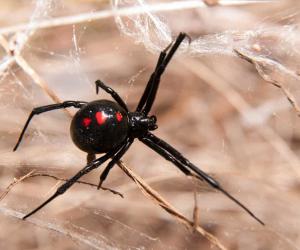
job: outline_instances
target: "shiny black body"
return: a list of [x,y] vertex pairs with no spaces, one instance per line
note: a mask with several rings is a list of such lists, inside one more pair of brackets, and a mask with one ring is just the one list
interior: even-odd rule
[[[75,115],[72,120],[70,129],[71,137],[75,145],[82,150],[90,154],[94,154],[105,153],[121,145],[128,137],[133,138],[138,138],[144,136],[149,131],[154,130],[157,128],[155,116],[147,117],[143,112],[126,112],[118,103],[108,100],[96,100],[81,107],[79,111]],[[100,125],[97,119],[97,114],[101,113],[105,120]],[[86,125],[84,121],[90,121]]]
[[[101,88],[112,96],[115,102],[104,100],[99,100],[91,102],[73,101],[68,101],[61,103],[44,106],[33,109],[26,122],[14,150],[17,149],[29,124],[33,116],[46,112],[57,109],[72,107],[79,108],[72,121],[70,130],[72,139],[78,148],[88,153],[88,164],[71,178],[59,187],[55,193],[43,203],[24,217],[25,219],[35,213],[54,199],[65,192],[77,181],[84,175],[111,159],[100,176],[99,189],[113,166],[118,162],[127,151],[136,138],[153,150],[172,163],[186,175],[193,176],[202,180],[221,192],[241,207],[251,216],[264,226],[264,223],[258,218],[245,206],[225,190],[217,181],[193,164],[174,148],[170,145],[150,132],[151,131],[157,129],[156,120],[156,116],[148,116],[156,96],[162,74],[181,43],[187,37],[185,33],[180,33],[175,42],[162,51],[160,55],[156,66],[148,82],[135,111],[130,112],[127,106],[119,95],[112,89],[99,80],[96,81],[96,93]],[[94,155],[100,153],[105,153],[104,155],[96,159]]]
[[[98,100],[89,103],[83,106],[75,115],[72,120],[70,130],[72,139],[76,146],[82,150],[88,153],[96,154],[101,153],[105,153],[120,145],[127,138],[129,130],[129,122],[128,118],[127,113],[121,106],[114,102],[107,100]],[[103,121],[103,124],[99,124],[97,118],[96,114],[100,113],[105,117],[105,121]],[[85,127],[84,119],[90,119],[90,123]],[[121,121],[117,120],[117,114],[121,114],[122,118]]]

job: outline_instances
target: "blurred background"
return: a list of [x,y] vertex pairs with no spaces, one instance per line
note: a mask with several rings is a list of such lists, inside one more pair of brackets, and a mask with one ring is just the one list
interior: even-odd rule
[[[291,0],[244,4],[233,5],[233,1],[207,1],[213,5],[206,5],[199,1],[83,1],[79,0],[59,1],[23,1],[13,0],[0,3],[0,181],[0,249],[219,249],[204,237],[185,227],[145,196],[135,184],[116,166],[103,185],[123,193],[124,198],[89,186],[77,184],[25,222],[20,219],[52,194],[60,182],[47,177],[28,178],[7,190],[10,183],[34,170],[38,173],[45,173],[68,179],[86,164],[86,155],[74,146],[69,135],[69,126],[74,109],[54,111],[34,118],[18,151],[12,152],[20,132],[31,110],[35,107],[66,100],[92,101],[98,98],[111,98],[105,93],[95,94],[94,80],[100,79],[115,89],[126,101],[130,109],[134,110],[161,51],[181,31],[188,33],[192,39],[191,45],[184,44],[164,74],[152,113],[157,116],[159,129],[154,133],[175,147],[200,168],[213,176],[230,192],[267,224],[262,226],[226,197],[205,184],[186,177],[177,168],[137,141],[123,158],[123,162],[188,218],[192,220],[195,204],[194,195],[196,191],[199,214],[199,225],[212,234],[228,249],[300,249],[300,180],[299,67],[300,36],[299,29],[299,1]],[[97,184],[102,168],[84,176],[82,180]],[[145,13],[144,4],[150,4],[156,11]],[[122,17],[111,9],[125,10]],[[128,15],[132,10],[136,11],[135,15]],[[244,58],[237,56],[238,51]]]

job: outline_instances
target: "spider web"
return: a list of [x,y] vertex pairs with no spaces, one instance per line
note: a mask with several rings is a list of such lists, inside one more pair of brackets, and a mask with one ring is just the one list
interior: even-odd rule
[[[158,133],[204,170],[212,174],[269,225],[262,229],[227,199],[204,186],[199,186],[184,177],[169,164],[137,143],[124,159],[188,217],[192,217],[194,203],[193,192],[197,188],[199,196],[200,223],[230,249],[298,249],[299,214],[297,194],[299,179],[298,139],[299,89],[298,61],[299,57],[298,6],[292,8],[296,2],[282,3],[275,2],[240,6],[226,5],[222,2],[211,8],[197,1],[104,1],[89,4],[39,0],[28,6],[22,6],[25,13],[17,26],[14,20],[0,28],[1,37],[8,42],[7,47],[22,56],[16,61],[5,48],[5,42],[1,41],[0,87],[1,99],[1,190],[5,190],[14,177],[26,175],[31,169],[67,178],[84,166],[86,156],[73,146],[68,136],[70,115],[62,111],[36,118],[18,152],[13,155],[10,151],[27,116],[33,107],[51,103],[60,100],[92,100],[98,98],[107,98],[106,94],[95,95],[93,82],[99,78],[116,89],[126,99],[129,106],[134,108],[159,53],[168,45],[181,30],[192,36],[192,44],[184,43],[166,74],[154,110],[158,115],[160,129]],[[114,170],[106,185],[125,194],[124,200],[106,191],[98,191],[86,186],[78,185],[26,223],[16,219],[32,209],[54,191],[58,183],[48,178],[38,177],[17,184],[0,203],[1,220],[7,229],[1,244],[20,248],[19,238],[38,249],[48,244],[54,244],[60,248],[126,249],[137,248],[173,249],[209,247],[210,243],[188,231],[146,199],[122,172]],[[84,178],[89,182],[97,183],[100,171]],[[10,231],[19,227],[18,234],[9,241]]]

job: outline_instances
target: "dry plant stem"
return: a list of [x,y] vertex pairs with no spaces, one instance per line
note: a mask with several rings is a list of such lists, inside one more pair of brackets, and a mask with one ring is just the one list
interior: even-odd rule
[[[48,20],[41,21],[34,23],[29,24],[27,23],[22,24],[8,27],[0,29],[0,34],[9,34],[21,31],[28,29],[38,29],[54,27],[68,25],[72,25],[85,22],[89,22],[101,19],[109,18],[115,16],[126,16],[140,14],[147,12],[145,11],[156,12],[171,11],[178,10],[199,8],[204,7],[208,7],[204,1],[196,0],[191,0],[187,1],[177,1],[166,3],[160,3],[143,6],[137,6],[126,8],[112,9],[104,10],[96,12],[92,12],[72,16],[55,18]],[[253,0],[249,1],[245,0],[219,0],[218,5],[222,6],[241,5],[250,4],[265,3],[269,3],[277,0]]]
[[4,191],[0,196],[0,201],[6,197],[6,196],[15,185],[24,180],[27,178],[29,178],[34,172],[34,170],[31,171],[27,174],[17,179],[15,177],[14,181],[7,186]]
[[[18,55],[16,55],[16,61],[19,66],[24,70],[24,72],[30,76],[36,84],[40,86],[43,90],[54,102],[55,103],[61,103],[62,101],[48,86],[47,84],[35,71],[27,62],[22,56]],[[64,109],[65,112],[71,116],[72,116],[72,114],[69,109]]]
[[[141,177],[140,177],[127,167],[121,160],[118,164],[121,169],[134,181],[145,195],[153,200],[161,207],[171,215],[175,217],[182,224],[200,234],[220,249],[225,250],[226,248],[222,245],[218,239],[198,225],[198,219],[195,219],[195,213],[199,214],[198,213],[198,209],[196,204],[194,214],[194,221],[188,220],[185,216],[180,213],[170,204],[158,193],[145,183]],[[66,179],[60,178],[49,174],[41,173],[37,173],[33,170],[27,174],[19,178],[14,180],[5,190],[0,197],[0,201],[6,197],[6,196],[11,190],[15,185],[26,179],[34,177],[49,177],[61,181],[66,181]],[[81,181],[77,181],[77,183],[91,186],[97,188],[98,185],[93,184],[88,182]],[[109,191],[122,197],[123,198],[122,194],[114,190],[106,188],[101,187],[101,189]]]
[[[186,70],[191,72],[206,82],[217,91],[222,95],[225,96],[229,103],[242,115],[252,110],[252,108],[241,95],[232,88],[228,82],[227,82],[210,69],[195,59],[192,59],[184,61],[186,62],[181,65],[186,68]],[[299,159],[289,147],[285,141],[269,126],[262,126],[257,129],[257,132],[285,159],[296,174],[300,177],[300,171],[299,167],[300,163]]]
[[[0,43],[10,57],[12,59],[10,63],[6,65],[6,69],[2,69],[6,71],[8,67],[9,68],[13,62],[16,62],[23,70],[27,75],[31,77],[36,84],[40,86],[43,90],[55,103],[59,103],[62,102],[58,96],[49,88],[47,84],[35,71],[20,54],[20,51],[16,52],[11,51],[8,45],[7,41],[4,37],[0,35]],[[67,114],[71,115],[70,111],[66,109],[64,109]]]
[[[0,44],[4,49],[8,55],[8,59],[6,60],[5,64],[1,65],[0,70],[0,75],[1,75],[9,69],[15,62],[15,55],[21,55],[23,48],[30,38],[32,36],[35,34],[35,30],[31,29],[30,32],[25,33],[27,29],[23,31],[25,32],[16,32],[10,39],[12,45],[13,43],[13,47],[10,47],[8,42],[6,38],[2,35],[0,35]],[[17,39],[20,35],[22,37],[21,42]],[[28,29],[30,25],[31,24],[28,24]]]
[[254,65],[256,69],[259,74],[265,81],[270,83],[281,90],[296,112],[298,117],[300,117],[300,108],[296,101],[294,96],[290,93],[290,91],[277,81],[273,79],[269,76],[262,72],[261,67],[263,67],[265,62],[264,61],[263,59],[257,60],[256,58],[252,57],[251,57],[240,51],[236,49],[234,51],[241,59],[245,60]]
[[0,35],[0,43],[3,48],[6,52],[6,53],[11,54],[9,48],[9,46],[8,42],[3,35]]
[[[197,232],[202,235],[212,243],[221,249],[226,249],[219,241],[219,240],[199,226],[194,223],[175,210],[172,206],[168,203],[156,192],[149,187],[141,178],[136,175],[130,170],[122,163],[118,164],[126,174],[140,187],[144,194],[145,194],[153,200],[157,202],[160,206],[170,214],[176,217],[176,219],[188,227],[193,228],[195,232]],[[14,58],[18,64],[45,92],[55,103],[60,103],[61,101],[55,94],[47,85],[45,81],[40,77],[21,55],[17,54],[18,55],[14,55]],[[33,175],[29,173],[29,174],[19,179],[23,180],[30,177],[39,176],[44,176],[51,177],[56,179],[65,181],[65,179],[60,179],[56,177],[46,174],[42,174],[44,175],[39,174]],[[8,189],[1,195],[2,199],[7,195],[9,191],[16,183],[10,185]],[[5,40],[2,36],[3,40],[3,46],[7,46],[4,42]],[[94,185],[82,182],[77,181],[80,183],[90,185]],[[67,110],[66,110],[71,117],[73,115]]]
[[204,3],[209,6],[214,6],[219,5],[219,0],[203,0]]
[[3,48],[4,49],[8,56],[8,58],[5,63],[2,63],[0,67],[0,76],[2,76],[7,70],[10,67],[15,63],[15,59],[13,55],[12,57],[12,52],[9,47],[8,41],[6,39],[3,35],[0,35],[0,44]]
[[200,212],[198,207],[197,192],[195,189],[194,194],[194,203],[193,218],[194,226],[193,224],[194,231],[195,231],[197,227],[200,223],[200,219],[199,212]]
[[[47,221],[44,221],[44,219],[40,220],[35,218],[31,218],[26,221],[38,227],[47,229],[65,236],[75,241],[90,247],[89,249],[97,249],[101,250],[104,249],[111,250],[115,249],[105,242],[98,239],[100,238],[96,238],[91,235],[90,234],[87,238],[84,234],[85,232],[80,231],[79,233],[74,231],[75,230],[68,230],[64,225],[60,225],[56,222],[58,221],[52,223]],[[0,212],[6,216],[10,216],[21,220],[25,215],[26,214],[4,207],[0,206]]]
[[[0,196],[0,201],[5,198],[5,197],[15,185],[25,180],[26,179],[36,177],[48,177],[54,179],[58,181],[62,181],[66,182],[67,180],[68,179],[61,178],[50,174],[44,173],[35,173],[35,170],[32,170],[27,174],[19,178],[20,179],[16,179],[11,183],[9,184],[5,190]],[[123,198],[124,198],[123,194],[122,194],[119,192],[109,188],[101,187],[102,190],[108,191]],[[91,183],[83,181],[76,181],[76,183],[86,185],[97,188],[98,186],[98,185]]]
[[[58,181],[62,181],[66,182],[68,180],[63,178],[62,178],[52,175],[44,173],[34,173],[27,177],[27,178],[38,177],[49,177]],[[103,187],[101,185],[101,189],[107,191],[108,191],[114,194],[118,195],[123,198],[124,198],[124,195],[119,192],[112,189]],[[81,181],[76,181],[76,183],[81,184],[82,184],[97,188],[99,186],[97,185],[89,182]]]
[[175,217],[180,223],[184,224],[187,228],[191,229],[205,237],[209,241],[220,249],[225,250],[226,248],[216,237],[209,233],[201,227],[188,219],[183,215],[180,213],[169,203],[157,192],[145,183],[143,179],[136,174],[130,169],[121,161],[120,162],[119,160],[118,165],[126,174],[129,177],[134,181],[141,190],[145,196],[149,198],[171,215]]

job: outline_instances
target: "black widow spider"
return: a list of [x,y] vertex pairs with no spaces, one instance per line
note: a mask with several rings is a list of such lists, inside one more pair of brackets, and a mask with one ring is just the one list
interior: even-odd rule
[[[35,213],[57,197],[65,192],[79,179],[111,158],[111,160],[101,174],[98,188],[100,188],[103,182],[112,168],[121,158],[126,153],[136,137],[142,142],[167,160],[171,162],[185,174],[189,176],[193,176],[208,183],[212,187],[220,191],[246,211],[253,218],[263,225],[265,224],[258,218],[244,205],[225,190],[217,181],[193,164],[180,153],[170,145],[150,132],[158,128],[156,124],[156,116],[147,116],[154,102],[162,75],[177,49],[185,38],[188,37],[185,33],[180,33],[174,43],[169,45],[165,50],[160,53],[155,69],[150,78],[135,111],[130,112],[121,97],[112,89],[99,80],[95,81],[97,95],[100,87],[113,97],[115,102],[107,100],[98,100],[90,102],[74,101],[66,101],[61,103],[38,107],[33,109],[27,120],[16,145],[14,151],[17,149],[30,122],[34,115],[36,115],[53,110],[71,107],[78,108],[79,110],[72,119],[70,130],[72,139],[78,148],[88,153],[87,158],[88,162],[86,166],[71,178],[59,187],[55,193],[43,203],[35,209],[22,218],[25,219]],[[97,160],[94,155],[100,153],[106,153]]]

